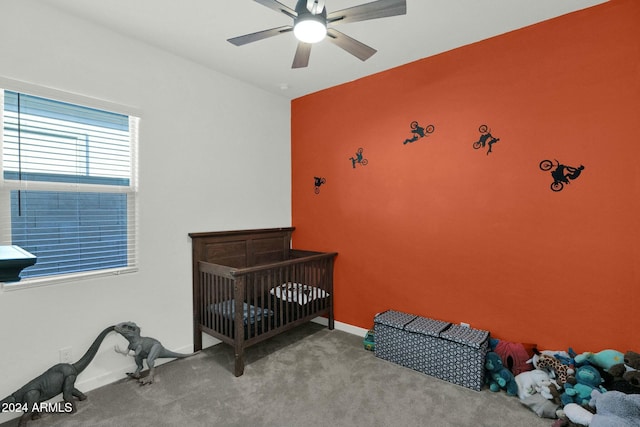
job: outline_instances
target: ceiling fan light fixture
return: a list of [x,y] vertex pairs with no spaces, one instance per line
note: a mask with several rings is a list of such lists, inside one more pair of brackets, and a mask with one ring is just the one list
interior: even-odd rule
[[308,14],[296,20],[293,31],[296,38],[300,41],[306,43],[315,43],[319,42],[325,38],[327,33],[326,21],[324,19],[321,15],[316,15]]

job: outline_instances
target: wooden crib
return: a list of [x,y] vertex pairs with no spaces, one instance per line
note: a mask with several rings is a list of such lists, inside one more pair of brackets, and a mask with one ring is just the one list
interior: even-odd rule
[[329,330],[334,328],[333,307],[333,263],[337,252],[326,253],[291,249],[291,237],[294,227],[284,228],[198,233],[189,233],[192,240],[194,351],[202,350],[202,332],[234,347],[235,353],[235,376],[241,376],[244,370],[244,349],[319,316],[327,316]]

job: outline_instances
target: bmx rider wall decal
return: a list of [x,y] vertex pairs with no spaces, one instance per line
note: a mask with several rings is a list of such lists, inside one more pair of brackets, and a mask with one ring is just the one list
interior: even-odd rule
[[553,181],[550,186],[551,190],[555,192],[561,191],[565,185],[578,178],[584,169],[583,165],[576,167],[569,166],[562,164],[557,160],[553,161],[546,159],[539,162],[539,168],[543,171],[551,171],[551,174]]
[[314,190],[315,194],[319,194],[320,192],[320,186],[326,183],[326,179],[323,177],[318,177],[314,176]]
[[359,164],[363,166],[365,166],[369,163],[367,159],[363,157],[363,148],[358,148],[354,156],[353,156],[348,159],[352,162],[352,166],[355,170],[357,164]]
[[483,148],[488,145],[488,149],[486,154],[489,155],[492,151],[493,144],[501,140],[493,136],[489,128],[485,123],[479,126],[478,130],[481,134],[479,140],[473,143],[473,148],[476,149]]
[[412,121],[410,125],[411,133],[414,135],[410,138],[404,140],[403,145],[417,141],[419,139],[427,136],[435,131],[435,127],[432,123],[424,127],[419,126],[418,121]]

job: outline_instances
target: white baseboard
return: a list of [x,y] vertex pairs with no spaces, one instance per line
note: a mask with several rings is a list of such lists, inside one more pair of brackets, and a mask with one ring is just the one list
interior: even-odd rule
[[[366,329],[348,324],[343,322],[335,321],[334,324],[335,329],[338,330],[363,337],[363,339],[369,329]],[[312,320],[312,322],[320,324],[326,326],[328,325],[328,319],[323,317],[317,317]]]

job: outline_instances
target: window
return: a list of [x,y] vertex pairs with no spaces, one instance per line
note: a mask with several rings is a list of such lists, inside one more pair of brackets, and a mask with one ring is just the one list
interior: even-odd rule
[[0,245],[17,245],[37,256],[37,264],[22,271],[21,278],[26,280],[59,277],[67,279],[74,276],[83,277],[90,273],[117,273],[136,269],[137,141],[138,118],[127,115],[8,90],[0,90],[2,137],[0,141],[2,156],[2,190],[0,194]]

